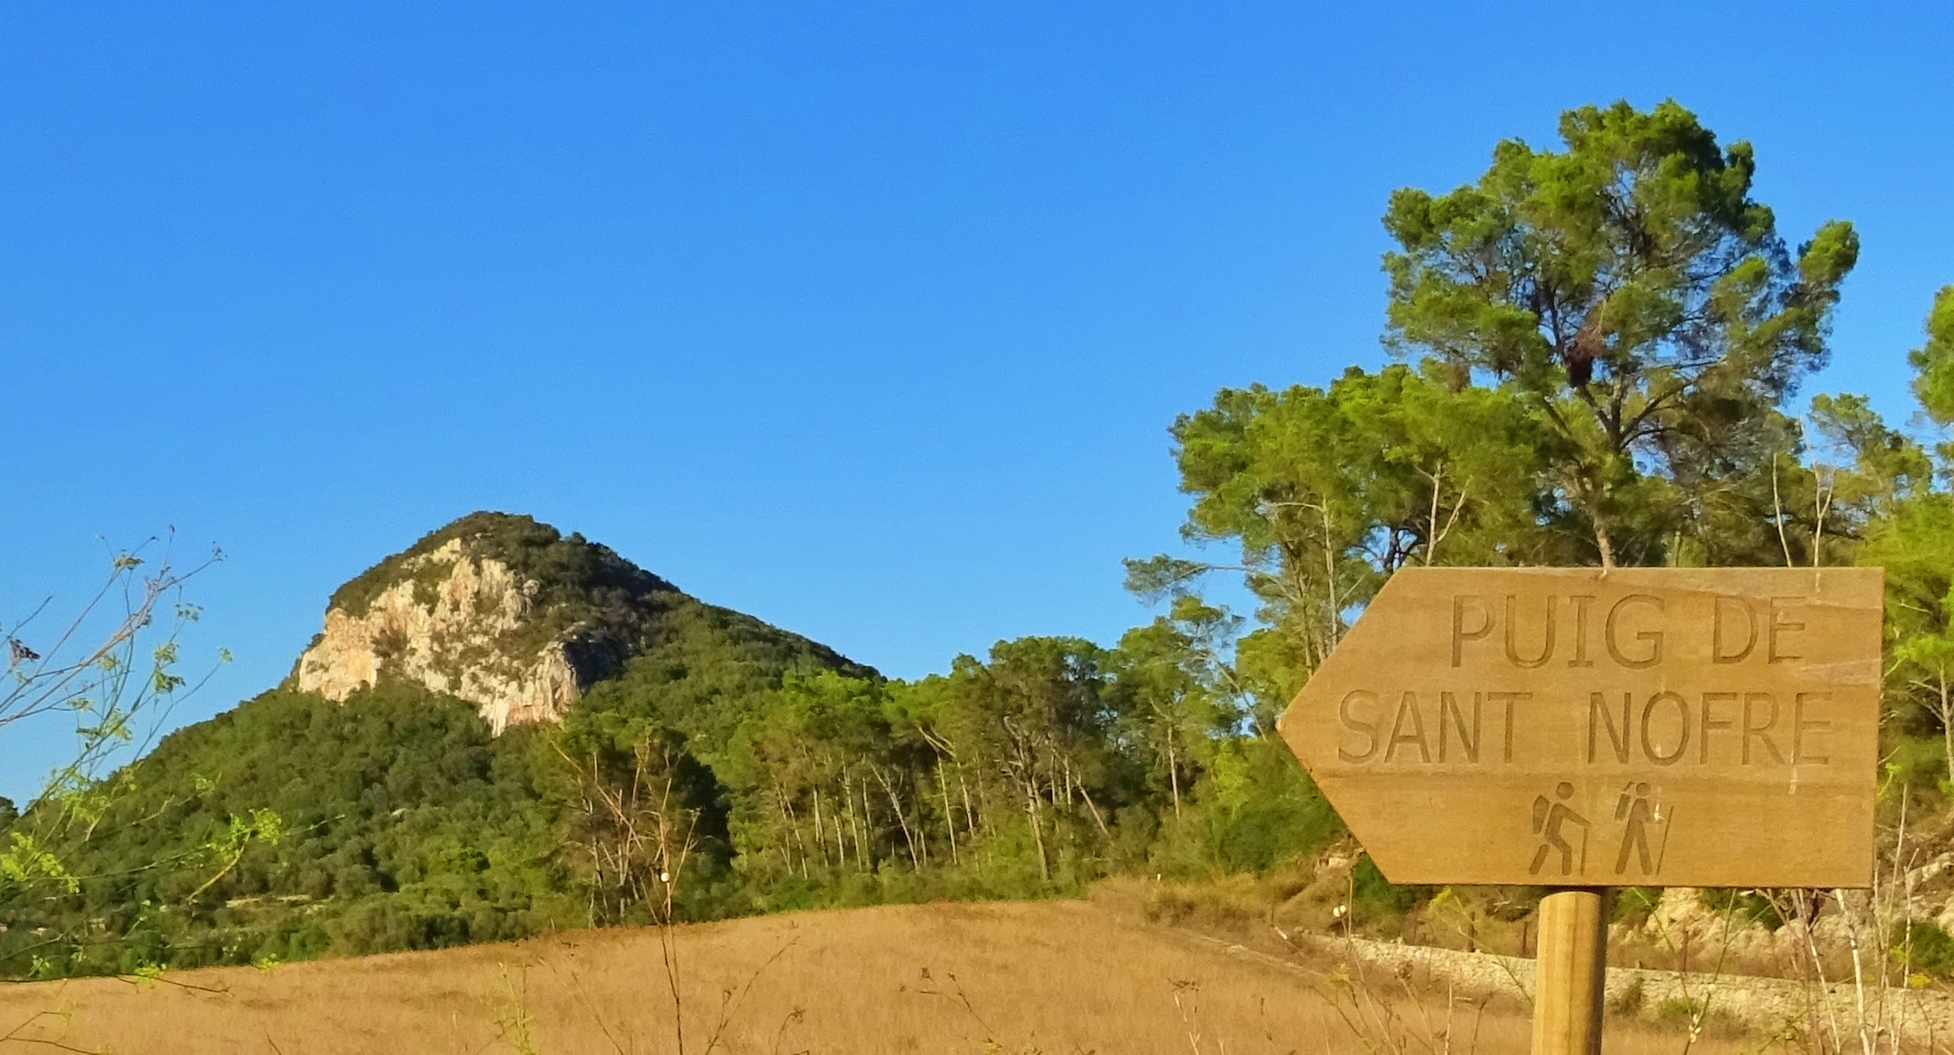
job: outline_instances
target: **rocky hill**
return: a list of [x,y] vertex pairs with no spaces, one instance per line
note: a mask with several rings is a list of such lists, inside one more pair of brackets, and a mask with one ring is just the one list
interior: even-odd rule
[[[1203,661],[1189,638],[1162,619],[1112,650],[1079,638],[1026,637],[952,660],[948,674],[892,681],[809,639],[692,597],[606,548],[521,516],[477,512],[439,529],[349,581],[331,596],[320,632],[279,687],[171,734],[109,779],[32,808],[0,836],[0,979],[114,973],[435,948],[665,917],[707,919],[833,904],[1050,895],[1113,873],[1254,872],[1315,853],[1341,831],[1334,813],[1277,739],[1244,735],[1241,715],[1202,695],[1188,667]],[[1353,865],[1360,918],[1402,917],[1412,902]]]
[[[567,536],[526,516],[478,511],[439,529],[345,584],[330,598],[322,631],[298,659],[290,685],[341,702],[358,690],[391,681],[408,684],[475,704],[497,736],[513,724],[558,721],[593,684],[615,674],[657,638],[665,616],[701,605],[669,583],[578,534]],[[826,664],[841,664],[841,657],[820,645],[769,627]]]
[[293,676],[294,687],[340,702],[359,689],[395,679],[473,703],[498,735],[511,724],[558,720],[591,684],[616,671],[639,650],[658,613],[683,597],[671,584],[625,561],[609,549],[520,516],[482,512],[469,515],[433,533],[342,586],[329,601],[323,630],[299,658]]
[[480,511],[441,528],[346,583],[330,597],[322,629],[281,686],[164,737],[150,753],[74,803],[30,812],[12,832],[53,848],[65,871],[41,886],[0,877],[0,976],[127,972],[152,963],[194,964],[431,947],[510,937],[588,923],[587,856],[574,841],[585,801],[577,781],[619,764],[630,780],[633,745],[669,744],[667,797],[695,817],[693,875],[723,874],[729,855],[723,788],[710,763],[725,756],[734,731],[775,703],[787,677],[825,672],[872,680],[876,673],[811,640],[692,597],[602,546],[522,516]]

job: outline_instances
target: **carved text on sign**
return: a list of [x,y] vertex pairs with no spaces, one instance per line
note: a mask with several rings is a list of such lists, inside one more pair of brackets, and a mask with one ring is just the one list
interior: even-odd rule
[[1393,578],[1282,718],[1282,733],[1388,876],[1397,881],[1595,884],[1654,880],[1683,885],[1857,886],[1868,878],[1879,681],[1881,574],[1873,569],[1409,569]]

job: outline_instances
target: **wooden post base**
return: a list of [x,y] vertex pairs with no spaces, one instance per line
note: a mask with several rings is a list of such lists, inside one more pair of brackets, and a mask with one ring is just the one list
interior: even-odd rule
[[1607,892],[1599,890],[1573,889],[1552,892],[1541,901],[1537,942],[1532,1055],[1596,1055],[1600,1054],[1607,937]]

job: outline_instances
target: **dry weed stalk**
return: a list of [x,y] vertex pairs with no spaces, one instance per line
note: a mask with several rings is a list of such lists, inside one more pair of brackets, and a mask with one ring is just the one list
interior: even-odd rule
[[918,995],[943,999],[960,1008],[971,1021],[975,1022],[983,1034],[983,1042],[987,1050],[1003,1050],[1002,1046],[995,1038],[995,1032],[975,1008],[957,976],[946,971],[945,976],[953,987],[954,993],[942,990],[928,966],[920,970],[920,981],[917,987],[912,988],[905,984],[898,986],[898,992],[912,992]]
[[[636,1049],[636,1039],[625,1026],[625,1042],[620,1042],[603,1015],[590,998],[583,978],[572,968],[568,973],[569,991],[588,1016],[598,1027],[613,1050],[620,1055],[628,1055]],[[558,973],[556,965],[545,960],[544,964],[554,973]]]
[[[164,539],[153,538],[132,550],[108,551],[109,574],[65,624],[35,625],[50,614],[48,598],[9,626],[0,621],[5,666],[0,666],[0,734],[13,724],[65,712],[74,720],[74,754],[51,775],[20,814],[0,822],[0,878],[16,892],[36,886],[73,892],[83,880],[53,848],[64,838],[90,839],[134,780],[131,766],[103,780],[102,773],[127,758],[140,759],[154,742],[174,706],[195,694],[230,657],[225,649],[196,682],[176,672],[181,660],[180,636],[201,617],[202,608],[186,599],[186,583],[224,558],[216,546],[203,561],[181,570],[175,563],[175,528]],[[37,1011],[0,1036],[0,1043],[32,1044],[56,1050],[82,1051],[57,1041],[29,1035],[51,1018],[69,1023],[70,1011],[64,1008]],[[13,950],[12,956],[31,956],[32,974],[45,976],[53,964],[38,951],[80,942],[75,934],[57,931],[42,942]],[[144,967],[121,979],[143,985],[159,981],[186,989],[203,989],[163,977],[160,967]],[[32,646],[22,636],[46,629]]]
[[[776,1032],[770,1055],[782,1055],[781,1048],[789,1029],[803,1023],[805,1019],[805,1007],[797,1006],[784,1016]],[[810,1055],[810,1049],[803,1048],[786,1055]]]
[[[949,980],[953,992],[942,989],[929,968],[925,967],[920,970],[920,982],[914,989],[906,984],[898,986],[898,993],[909,993],[942,999],[958,1008],[977,1026],[983,1035],[982,1045],[984,1055],[1044,1055],[1042,1050],[1029,1041],[1017,1049],[1011,1048],[997,1039],[996,1032],[976,1009],[955,973],[945,972],[944,977]],[[1090,1051],[1078,1051],[1074,1055],[1095,1055]]]
[[[1357,948],[1350,908],[1355,902],[1355,867],[1346,877],[1345,901],[1334,913],[1344,940],[1344,962],[1324,977],[1325,985],[1311,985],[1311,990],[1331,1007],[1355,1039],[1374,1055],[1407,1055],[1415,1049],[1429,1055],[1453,1055],[1455,1012],[1461,1004],[1473,1008],[1473,1032],[1463,1055],[1475,1055],[1480,1027],[1490,994],[1473,1001],[1460,998],[1455,985],[1448,982],[1443,1026],[1434,1025],[1427,1002],[1411,984],[1412,965],[1405,963],[1391,973],[1391,987],[1397,991],[1387,994],[1385,986],[1368,971]],[[1400,1009],[1406,1003],[1417,1009],[1418,1017],[1415,1022]],[[1289,936],[1277,928],[1277,932],[1287,941]]]
[[[679,757],[673,746],[647,733],[632,746],[630,767],[620,775],[607,774],[603,759],[594,752],[586,759],[573,758],[559,742],[552,745],[576,776],[581,833],[592,871],[592,923],[603,917],[622,918],[633,909],[645,910],[658,940],[663,977],[672,1012],[672,1050],[678,1055],[687,1053],[685,975],[679,944],[678,898],[695,850],[698,811],[679,805]],[[786,942],[748,976],[742,987],[722,989],[718,1013],[699,1055],[710,1055],[723,1047],[730,1026],[760,977],[798,943],[798,938]],[[580,978],[571,970],[571,989],[617,1055],[636,1055],[638,1042],[627,1026],[615,1031],[584,994]],[[789,1023],[783,1022],[777,1046]]]
[[534,1039],[533,1032],[536,1017],[528,1010],[526,969],[519,973],[520,981],[511,978],[506,965],[499,965],[498,969],[507,998],[494,1015],[499,1032],[493,1042],[507,1042],[518,1055],[540,1055],[540,1050]]
[[677,1055],[685,1055],[685,1009],[677,934],[676,899],[685,869],[696,846],[697,812],[675,806],[677,755],[670,744],[656,743],[648,732],[633,747],[630,768],[618,785],[608,780],[602,760],[594,751],[587,762],[572,757],[560,743],[552,742],[556,752],[574,771],[581,800],[577,805],[593,873],[591,922],[598,923],[597,898],[606,899],[605,913],[621,916],[636,905],[648,909],[659,940],[665,982],[673,1012],[673,1044]]
[[[1185,1029],[1191,1055],[1227,1055],[1227,1039],[1221,1036],[1214,1036],[1211,1049],[1206,1043],[1207,1032],[1203,1024],[1201,1001],[1202,990],[1199,981],[1192,979],[1170,979],[1173,1003]],[[1265,1029],[1264,1038],[1274,1050],[1280,1046],[1274,1035]],[[1258,1009],[1266,1016],[1266,1005],[1258,997]],[[1295,1048],[1289,1048],[1284,1055],[1296,1055]]]
[[[1717,955],[1710,972],[1692,972],[1689,968],[1689,951],[1691,936],[1685,929],[1680,941],[1658,916],[1652,918],[1658,936],[1676,964],[1674,972],[1684,1012],[1685,1039],[1681,1055],[1686,1055],[1701,1040],[1710,1021],[1715,999],[1725,977],[1732,941],[1737,898],[1733,896],[1724,909],[1720,921]],[[1698,996],[1692,992],[1692,979],[1699,975],[1705,977]]]
[[[1793,961],[1802,999],[1802,1022],[1786,1022],[1785,1038],[1810,1055],[1842,1055],[1854,1046],[1860,1055],[1898,1055],[1907,1048],[1905,1026],[1910,1012],[1927,1026],[1926,1049],[1939,1051],[1938,1038],[1933,1035],[1934,1018],[1921,1007],[1910,977],[1894,977],[1895,952],[1902,964],[1911,964],[1911,909],[1914,898],[1912,872],[1918,850],[1907,845],[1907,828],[1910,796],[1902,786],[1899,817],[1891,830],[1893,851],[1875,857],[1872,887],[1865,891],[1814,891],[1799,889],[1762,892],[1786,925],[1798,927],[1800,960]],[[1817,920],[1829,900],[1841,922],[1851,979],[1828,977],[1826,956],[1815,935]],[[1849,985],[1850,1003],[1842,1017],[1834,991]],[[1889,950],[1884,936],[1898,934],[1899,948]]]
[[[1429,1002],[1412,984],[1412,969],[1408,963],[1389,973],[1388,983],[1364,967],[1362,959],[1351,949],[1346,961],[1326,975],[1324,985],[1312,986],[1312,990],[1328,1004],[1351,1034],[1371,1055],[1454,1055],[1458,1008],[1464,1007],[1472,1010],[1473,1027],[1460,1055],[1476,1055],[1479,1032],[1490,995],[1471,1000],[1458,994],[1456,985],[1447,983],[1442,1022],[1434,1020]],[[1405,1013],[1406,1006],[1415,1010],[1415,1015]]]
[[[797,937],[788,941],[750,974],[742,986],[725,988],[721,992],[720,1014],[702,1052],[707,1055],[721,1048],[737,1012],[761,976],[799,942]],[[618,1032],[613,1031],[611,1024],[590,999],[583,977],[573,968],[559,972],[555,963],[543,962],[551,971],[567,977],[569,991],[591,1021],[595,1023],[616,1055],[638,1055],[637,1039],[628,1026],[620,1025]],[[798,1009],[787,1018],[797,1023]],[[782,1035],[791,1021],[783,1021],[781,1031]],[[782,1037],[776,1036],[776,1049]],[[675,957],[667,962],[674,964],[678,962]],[[617,1033],[624,1033],[621,1041]],[[661,946],[665,936],[661,934]]]
[[60,1019],[64,1025],[70,1022],[72,1015],[71,1009],[64,1007],[57,1009],[36,1011],[0,1037],[0,1045],[10,1042],[42,1046],[54,1050],[80,1053],[84,1055],[95,1055],[91,1050],[72,1046],[55,1040],[26,1035],[27,1031],[34,1029],[45,1019]]
[[[1169,979],[1173,990],[1172,999],[1186,1028],[1192,1055],[1203,1055],[1202,1043],[1203,1039],[1199,1011],[1199,983],[1193,979],[1183,980]],[[1217,1041],[1218,1055],[1225,1055],[1225,1042]]]
[[736,992],[730,988],[722,990],[721,997],[720,1017],[707,1041],[703,1055],[710,1055],[720,1044],[739,1007],[745,1000],[762,974],[784,957],[787,952],[798,943],[798,938],[793,938],[783,945],[748,977],[744,985]]

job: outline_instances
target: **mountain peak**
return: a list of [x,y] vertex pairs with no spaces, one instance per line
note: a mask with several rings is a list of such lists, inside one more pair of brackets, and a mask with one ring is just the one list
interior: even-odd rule
[[602,546],[522,515],[481,511],[457,519],[342,585],[330,598],[322,632],[299,658],[294,674],[297,688],[337,700],[382,681],[405,681],[476,704],[497,734],[511,724],[556,720],[594,682],[614,672],[643,646],[646,632],[657,613],[681,596],[675,587]]
[[620,590],[634,594],[675,590],[674,586],[617,555],[613,550],[575,533],[566,536],[556,528],[527,515],[476,510],[422,537],[406,550],[385,559],[335,590],[327,607],[360,616],[380,593],[427,566],[429,557],[439,551],[460,552],[475,560],[493,559],[552,592],[571,592]]

